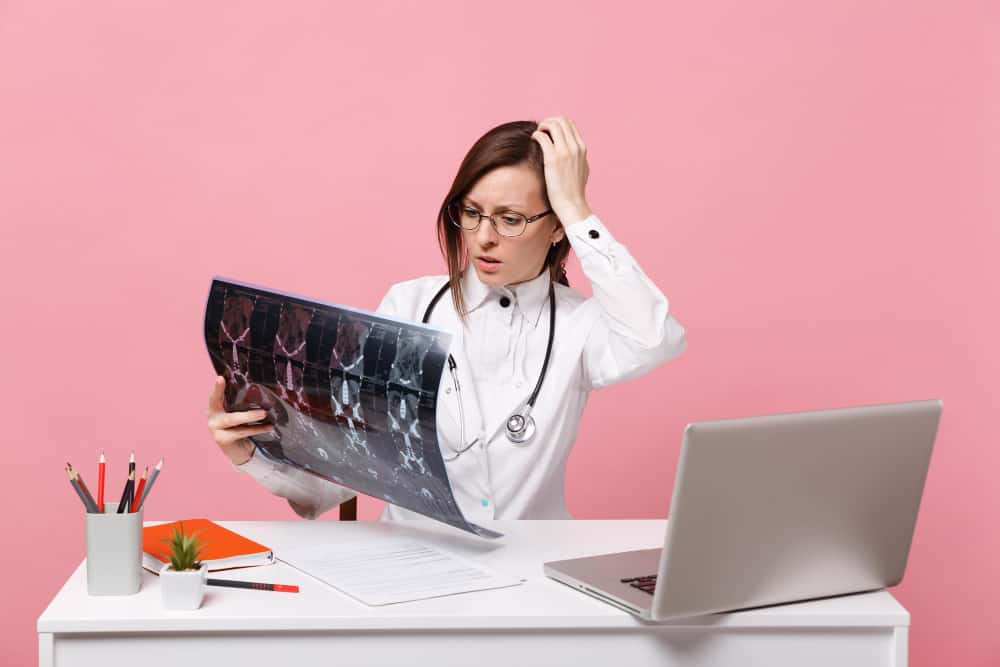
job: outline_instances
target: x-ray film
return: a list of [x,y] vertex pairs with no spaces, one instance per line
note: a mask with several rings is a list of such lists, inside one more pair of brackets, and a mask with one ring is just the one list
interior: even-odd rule
[[436,328],[217,277],[212,282],[205,311],[204,330],[206,345],[216,373],[226,379],[225,402],[227,411],[265,409],[276,433],[251,436],[259,454],[296,467],[327,480],[481,536],[494,538],[502,535],[468,522],[463,516],[454,497],[437,440],[435,415],[439,382],[446,362],[452,334]]

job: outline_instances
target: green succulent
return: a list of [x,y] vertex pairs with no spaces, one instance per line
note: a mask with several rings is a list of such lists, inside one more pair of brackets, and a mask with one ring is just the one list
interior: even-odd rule
[[202,565],[198,558],[203,550],[203,545],[196,538],[197,532],[191,535],[184,534],[183,523],[180,523],[180,530],[175,526],[171,538],[164,538],[160,541],[169,543],[170,549],[170,558],[171,568],[175,571],[196,570]]

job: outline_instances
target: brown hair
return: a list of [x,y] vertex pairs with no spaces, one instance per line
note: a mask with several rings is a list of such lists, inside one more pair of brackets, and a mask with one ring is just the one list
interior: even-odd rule
[[[440,207],[437,222],[439,247],[448,265],[452,298],[457,312],[464,318],[465,306],[461,291],[461,272],[468,268],[467,261],[468,257],[461,230],[449,222],[447,208],[450,202],[465,195],[481,177],[495,168],[525,164],[535,172],[542,186],[542,197],[546,208],[550,208],[545,183],[542,149],[531,136],[539,127],[536,121],[513,121],[494,127],[477,140],[463,159],[451,186]],[[571,248],[568,240],[564,234],[562,239],[550,247],[545,260],[545,267],[550,271],[551,280],[569,286],[564,264]]]

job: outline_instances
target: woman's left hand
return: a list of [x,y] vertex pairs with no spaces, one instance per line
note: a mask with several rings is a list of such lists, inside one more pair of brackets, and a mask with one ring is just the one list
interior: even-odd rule
[[572,120],[562,116],[545,118],[538,125],[538,129],[530,136],[541,145],[543,153],[545,183],[550,206],[564,226],[588,217],[592,213],[586,202],[584,191],[589,172],[589,167],[586,157],[586,147],[578,130]]

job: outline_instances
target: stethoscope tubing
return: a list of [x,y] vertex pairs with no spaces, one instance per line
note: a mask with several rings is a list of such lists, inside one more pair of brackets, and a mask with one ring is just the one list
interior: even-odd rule
[[[509,417],[506,423],[506,435],[511,442],[518,445],[527,445],[533,437],[535,430],[535,424],[531,413],[545,378],[554,340],[556,310],[555,306],[554,285],[549,281],[549,316],[550,324],[545,355],[540,373],[533,390],[522,411],[517,411]],[[461,396],[461,391],[456,372],[457,365],[453,356],[449,353],[447,363],[458,394],[461,425],[461,440],[465,442],[465,419]],[[423,315],[422,323],[427,323],[435,306],[451,285],[450,280],[440,288],[429,303]],[[460,450],[455,450],[455,455],[450,458],[445,457],[445,461],[455,460],[459,455],[472,447],[478,441],[478,437]]]

